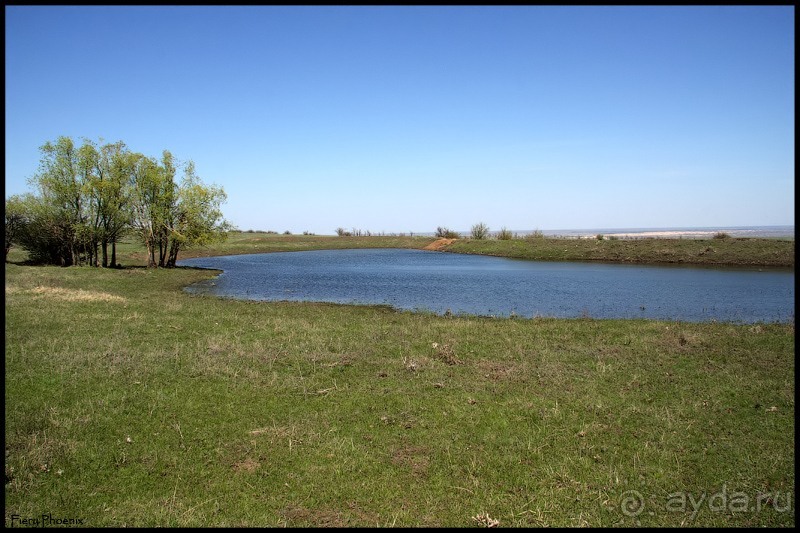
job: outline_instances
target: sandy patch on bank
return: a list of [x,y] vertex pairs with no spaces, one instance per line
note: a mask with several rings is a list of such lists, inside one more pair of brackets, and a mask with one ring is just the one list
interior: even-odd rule
[[432,250],[436,251],[445,248],[454,242],[456,239],[441,238],[431,243],[423,248],[425,250]]

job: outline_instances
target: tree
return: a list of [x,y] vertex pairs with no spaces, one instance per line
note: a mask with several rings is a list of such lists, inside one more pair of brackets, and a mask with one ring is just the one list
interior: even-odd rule
[[22,196],[18,207],[22,214],[21,218],[22,222],[14,233],[13,240],[29,253],[29,261],[66,266],[71,265],[73,258],[71,240],[72,235],[69,223],[64,219],[63,212],[43,199],[32,194]]
[[105,268],[107,253],[106,248],[107,244],[111,244],[111,266],[116,268],[116,244],[131,221],[130,202],[130,191],[128,186],[133,170],[133,160],[132,155],[123,142],[119,142],[102,146],[99,161],[99,165],[105,177],[99,184],[98,194],[103,200],[103,208],[101,212],[103,257],[103,264]]
[[103,170],[100,166],[100,155],[95,145],[91,141],[84,139],[84,143],[77,151],[77,168],[78,176],[77,180],[82,198],[82,211],[79,217],[79,221],[75,228],[76,232],[76,237],[80,244],[81,249],[86,253],[89,265],[98,266],[98,247],[101,236],[101,216],[104,205],[104,199],[98,193],[98,188],[104,176]]
[[29,181],[39,191],[39,196],[32,195],[23,202],[16,198],[7,200],[7,252],[16,243],[26,248],[34,260],[66,266],[86,262],[95,266],[108,267],[108,245],[111,244],[111,266],[116,266],[116,242],[125,231],[133,228],[147,249],[149,267],[174,267],[180,251],[192,246],[206,244],[225,237],[230,226],[224,219],[220,207],[227,198],[222,188],[204,185],[196,174],[194,163],[190,161],[185,167],[185,175],[180,185],[175,182],[177,166],[171,153],[165,150],[160,161],[129,150],[123,142],[98,145],[86,139],[79,149],[69,137],[59,137],[56,142],[43,144],[39,172]]
[[159,169],[161,175],[158,181],[158,196],[155,207],[156,221],[156,240],[159,250],[158,266],[165,267],[168,260],[168,251],[170,247],[170,238],[178,213],[176,206],[178,201],[177,188],[175,181],[176,168],[174,158],[170,152],[166,150],[162,152],[162,160]]
[[202,246],[225,238],[230,227],[223,217],[220,207],[227,197],[222,188],[204,185],[196,174],[194,163],[190,161],[185,167],[185,175],[179,187],[174,182],[175,168],[173,156],[165,150],[160,164],[153,159],[142,156],[135,157],[131,185],[132,222],[148,251],[148,267],[175,267],[180,251],[195,246]]
[[[39,230],[47,230],[65,241],[59,248],[69,249],[69,257],[59,257],[58,263],[66,265],[80,264],[85,260],[89,265],[97,266],[102,252],[102,266],[108,266],[108,243],[112,244],[112,265],[116,264],[115,245],[118,238],[128,225],[130,218],[130,206],[127,198],[131,170],[129,152],[122,141],[99,146],[86,138],[78,149],[70,137],[60,137],[54,142],[47,142],[41,148],[42,155],[39,171],[30,181],[40,193],[38,206],[32,211],[43,217]],[[50,247],[48,239],[42,236],[37,237],[30,235],[27,240],[29,245]],[[41,249],[36,254],[44,260],[53,253],[52,248],[48,253]]]
[[147,247],[148,267],[158,266],[155,259],[155,248],[157,244],[157,233],[160,229],[162,206],[161,192],[163,188],[161,182],[164,176],[156,160],[137,153],[130,155],[131,174],[129,183],[130,191],[131,224],[137,231],[142,242]]
[[185,167],[185,174],[177,193],[170,230],[170,244],[166,267],[175,267],[179,251],[188,248],[205,245],[225,239],[231,226],[224,220],[220,205],[225,202],[227,196],[222,188],[204,185],[196,174],[194,163],[190,160]]
[[[79,167],[78,154],[71,138],[62,136],[57,139],[55,143],[47,142],[39,149],[42,153],[39,172],[31,179],[32,184],[39,189],[42,205],[37,206],[36,213],[43,217],[41,231],[51,231],[51,234],[34,240],[40,245],[52,238],[62,239],[57,263],[65,266],[79,264],[82,240],[85,236],[80,227],[83,223],[83,193],[79,178]],[[68,250],[68,256],[64,254],[64,250]]]
[[30,202],[32,195],[23,196],[19,195],[14,195],[5,200],[5,259],[8,260],[8,254],[13,245],[18,245],[28,219],[28,210],[26,203]]

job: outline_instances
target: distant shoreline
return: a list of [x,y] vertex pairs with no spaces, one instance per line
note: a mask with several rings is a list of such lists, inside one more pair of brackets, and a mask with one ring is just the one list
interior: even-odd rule
[[[544,230],[540,233],[546,236],[575,237],[594,237],[598,235],[620,238],[685,238],[708,239],[719,233],[725,233],[733,237],[776,238],[794,239],[794,226],[749,226],[727,227],[698,227],[646,228],[610,228],[575,230]],[[531,232],[519,232],[522,234]]]
[[[620,228],[573,229],[531,230],[511,230],[512,233],[521,236],[537,233],[547,237],[562,238],[594,238],[599,235],[623,239],[658,238],[708,239],[719,233],[724,233],[732,237],[767,238],[778,238],[795,240],[795,229],[793,225],[778,225],[776,226],[694,227],[678,227]],[[433,232],[414,232],[413,235],[424,236],[435,236]],[[469,237],[470,231],[458,232],[465,237]],[[494,229],[489,232],[493,237],[498,231]]]

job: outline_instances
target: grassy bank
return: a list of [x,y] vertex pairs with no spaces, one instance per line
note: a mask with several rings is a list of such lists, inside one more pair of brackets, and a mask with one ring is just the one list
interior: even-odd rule
[[[6,266],[5,435],[5,520],[46,516],[80,519],[88,526],[472,526],[498,519],[500,526],[794,526],[794,325],[694,324],[631,320],[450,318],[397,312],[384,308],[320,304],[244,302],[187,295],[180,288],[213,275],[207,271]],[[223,253],[291,246],[300,237],[274,236],[251,242],[241,233]],[[133,247],[121,250],[122,262],[137,261]],[[344,239],[330,236],[313,242],[326,248]],[[641,495],[644,508],[621,507]]]
[[[541,237],[537,238],[498,240],[457,239],[441,250],[458,253],[477,254],[534,260],[559,261],[592,261],[638,263],[669,263],[781,267],[794,266],[794,240],[750,238],[699,239],[670,239],[660,238],[638,239],[578,239]],[[207,249],[189,250],[182,257],[320,249],[365,248],[422,248],[437,240],[432,237],[417,236],[395,237],[378,236],[358,237],[279,235],[237,232],[231,234],[226,242]]]
[[659,238],[637,239],[571,239],[542,237],[525,239],[493,240],[458,239],[445,249],[450,252],[488,255],[535,260],[562,261],[590,261],[640,263],[675,263],[709,265],[726,265],[779,267],[794,266],[794,240],[751,238],[695,239],[673,239]]
[[212,255],[228,255],[285,251],[317,250],[322,249],[381,248],[422,248],[437,239],[432,237],[416,236],[341,236],[291,235],[279,235],[262,233],[232,232],[226,241],[204,249],[189,249],[181,257],[192,257]]

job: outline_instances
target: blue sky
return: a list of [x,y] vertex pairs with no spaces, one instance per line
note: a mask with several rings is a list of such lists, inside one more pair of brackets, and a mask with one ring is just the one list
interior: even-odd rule
[[157,158],[165,148],[181,160],[193,160],[204,183],[222,186],[228,195],[224,216],[239,228],[329,234],[339,227],[384,232],[433,232],[439,225],[463,232],[478,222],[514,230],[772,225],[794,224],[794,6],[543,7],[539,6],[369,7],[6,6],[6,196],[32,191],[26,180],[37,172],[41,145],[60,136],[124,142],[133,150]]

